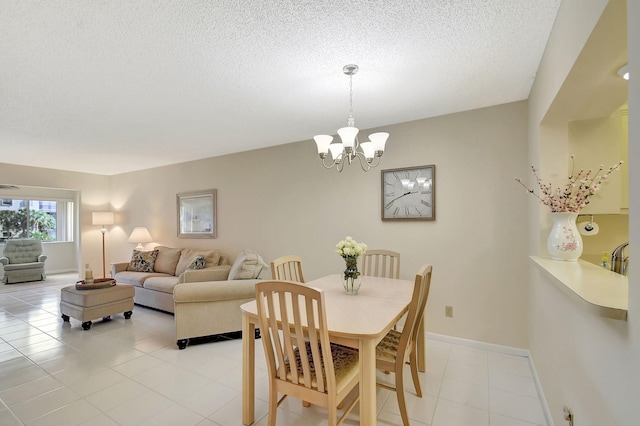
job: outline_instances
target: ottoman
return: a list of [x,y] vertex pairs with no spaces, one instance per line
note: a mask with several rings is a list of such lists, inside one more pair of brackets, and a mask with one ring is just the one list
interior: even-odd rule
[[116,285],[111,287],[106,288],[83,290],[79,290],[74,286],[65,287],[61,289],[61,293],[60,310],[64,321],[69,321],[70,317],[82,321],[82,329],[89,330],[92,324],[91,320],[101,318],[105,320],[109,320],[111,315],[118,313],[123,312],[126,320],[131,317],[134,304],[134,290],[133,286],[125,285]]

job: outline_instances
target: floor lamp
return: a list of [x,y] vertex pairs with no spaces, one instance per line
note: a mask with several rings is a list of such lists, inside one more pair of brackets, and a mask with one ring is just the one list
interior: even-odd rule
[[102,258],[103,274],[103,278],[106,278],[106,273],[105,250],[105,234],[107,231],[106,226],[114,224],[114,212],[92,212],[92,224],[101,226],[100,232],[102,233]]

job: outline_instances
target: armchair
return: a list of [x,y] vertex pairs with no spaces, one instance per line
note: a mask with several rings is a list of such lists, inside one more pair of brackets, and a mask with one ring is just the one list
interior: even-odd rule
[[46,279],[44,268],[44,263],[48,256],[42,254],[42,245],[40,240],[26,239],[10,239],[5,241],[4,255],[0,258],[0,262],[3,266],[4,270],[4,276],[1,282],[8,284],[32,281],[37,281]]

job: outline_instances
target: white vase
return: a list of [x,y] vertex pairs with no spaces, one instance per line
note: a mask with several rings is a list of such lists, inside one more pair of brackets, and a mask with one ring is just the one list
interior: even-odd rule
[[581,236],[576,226],[576,220],[579,213],[561,212],[551,213],[553,221],[553,225],[547,241],[547,249],[552,259],[556,260],[571,261],[577,261],[581,255],[583,250],[583,244]]

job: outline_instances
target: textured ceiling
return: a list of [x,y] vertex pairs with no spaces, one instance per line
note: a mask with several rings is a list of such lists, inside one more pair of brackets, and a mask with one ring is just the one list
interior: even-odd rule
[[[353,77],[354,114],[358,128],[369,128],[527,99],[561,0],[271,0],[188,1],[162,0],[2,0],[0,7],[0,162],[109,175],[309,139],[320,133],[331,133],[345,125],[348,114],[348,78],[341,72],[344,64],[357,63],[361,71]],[[394,149],[392,134],[387,149]]]

